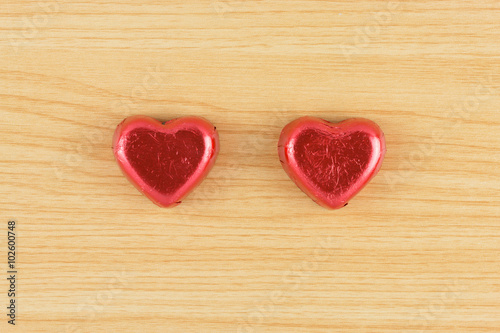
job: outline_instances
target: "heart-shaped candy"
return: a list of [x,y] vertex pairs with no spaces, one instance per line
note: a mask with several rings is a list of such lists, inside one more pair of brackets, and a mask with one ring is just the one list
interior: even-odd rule
[[218,135],[214,126],[206,120],[196,117],[185,117],[175,119],[162,123],[152,118],[144,116],[134,116],[126,119],[118,125],[113,138],[113,151],[116,159],[124,174],[135,187],[160,207],[171,207],[176,205],[202,182],[214,164],[219,150],[219,144]]
[[284,169],[297,186],[316,202],[326,208],[337,209],[345,206],[379,171],[386,151],[384,135],[378,125],[368,119],[349,119],[335,124],[315,117],[302,117],[288,124],[282,131],[278,145],[279,156]]

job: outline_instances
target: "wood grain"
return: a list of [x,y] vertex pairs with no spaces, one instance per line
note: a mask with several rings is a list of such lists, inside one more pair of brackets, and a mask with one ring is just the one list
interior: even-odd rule
[[[0,283],[1,332],[41,332],[498,332],[500,328],[500,135],[500,2],[492,0],[394,1],[239,1],[235,0],[143,1],[4,0],[0,8],[0,172],[2,178],[0,192],[2,271],[6,268],[7,221],[14,218],[18,224],[18,320],[15,328],[6,324],[7,280]],[[362,116],[376,121],[386,133],[388,152],[381,173],[344,210],[326,211],[311,201],[286,177],[277,157],[276,144],[282,126],[304,114],[335,121]],[[114,127],[125,117],[139,113],[165,120],[184,115],[204,116],[219,128],[222,152],[208,179],[179,207],[168,210],[158,208],[137,192],[121,175],[110,149]]]

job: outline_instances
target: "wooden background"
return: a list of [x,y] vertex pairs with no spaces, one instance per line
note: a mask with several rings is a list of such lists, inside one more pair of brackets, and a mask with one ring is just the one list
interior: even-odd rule
[[[500,3],[496,0],[440,1],[239,1],[235,0],[151,1],[3,0],[0,9],[0,153],[1,271],[6,271],[7,220],[15,218],[18,224],[18,321],[15,329],[6,323],[7,281],[0,282],[1,332],[423,332],[500,332],[500,108]],[[282,126],[302,115],[314,115],[333,121],[362,116],[378,122],[386,134],[388,151],[381,173],[344,209],[330,212],[316,205],[290,181],[280,166],[275,146]],[[164,120],[185,115],[204,116],[220,130],[221,154],[207,180],[176,209],[158,209],[130,185],[121,174],[112,156],[111,139],[115,126],[125,117],[140,113]]]

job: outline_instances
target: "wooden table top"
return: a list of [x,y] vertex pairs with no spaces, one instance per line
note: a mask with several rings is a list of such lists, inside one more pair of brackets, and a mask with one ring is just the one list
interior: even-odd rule
[[[402,332],[500,332],[500,2],[491,0],[444,1],[240,1],[236,0],[144,1],[5,0],[0,7],[0,148],[1,276],[7,276],[8,221],[16,220],[16,327],[7,323],[9,281],[0,282],[0,332]],[[289,180],[278,161],[276,145],[282,126],[304,114],[335,121],[356,117],[370,118],[385,131],[388,151],[381,172],[346,208],[331,212],[316,205]],[[186,115],[204,116],[218,127],[221,149],[217,163],[203,184],[175,209],[158,209],[123,177],[112,155],[111,140],[115,127],[123,118],[139,113],[164,120]]]

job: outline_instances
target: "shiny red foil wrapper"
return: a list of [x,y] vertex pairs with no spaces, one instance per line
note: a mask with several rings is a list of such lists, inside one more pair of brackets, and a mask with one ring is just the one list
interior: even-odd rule
[[160,207],[172,207],[178,204],[197,186],[202,182],[213,166],[219,151],[219,141],[216,129],[211,123],[204,119],[196,117],[186,117],[174,119],[164,123],[146,116],[134,116],[126,119],[118,125],[113,138],[113,152],[120,168],[131,183],[140,191]]
[[332,123],[315,117],[302,117],[288,124],[282,131],[278,145],[278,153],[284,170],[300,189],[321,206],[331,209],[338,209],[344,207],[380,170],[386,150],[384,135],[379,126],[370,120],[360,118],[350,119],[337,123]]

